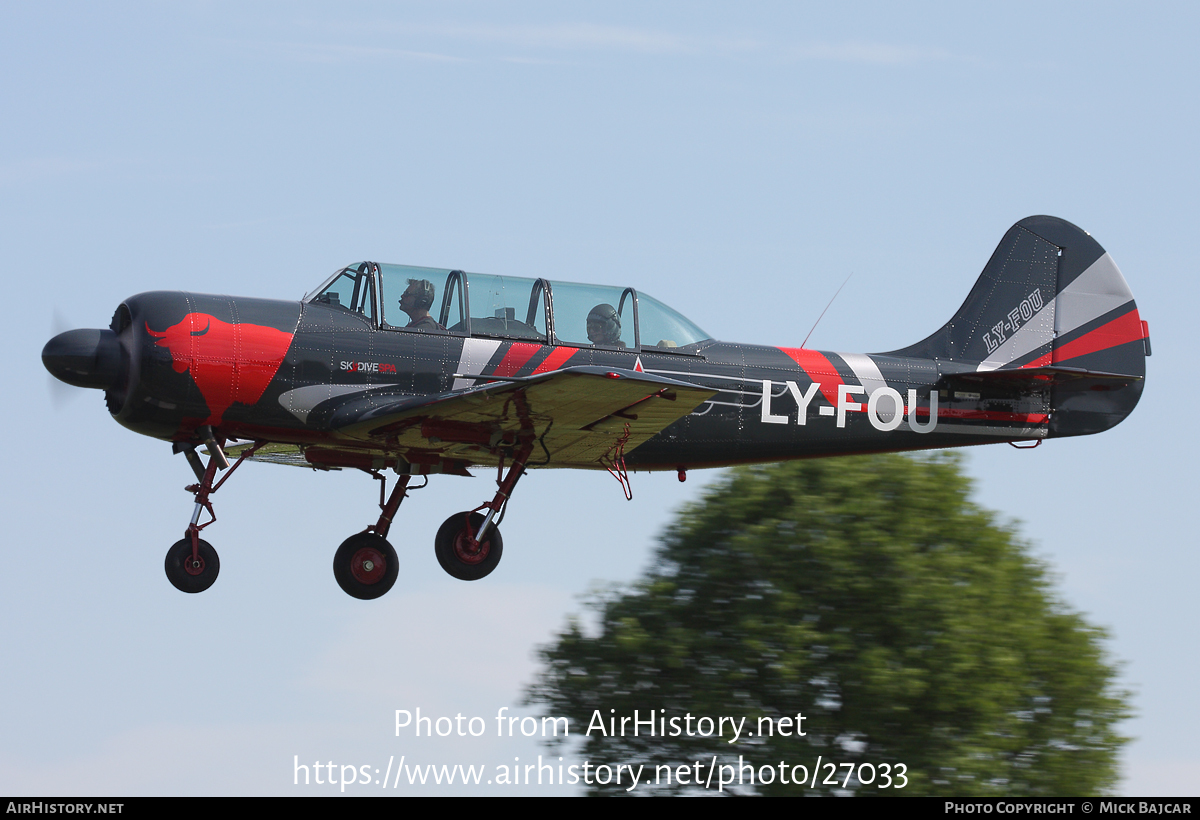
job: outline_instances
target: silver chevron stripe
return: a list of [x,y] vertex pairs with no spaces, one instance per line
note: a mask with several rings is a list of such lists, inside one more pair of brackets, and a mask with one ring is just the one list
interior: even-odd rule
[[1123,276],[1109,255],[1105,253],[1056,297],[1055,330],[1061,335],[1071,331],[1131,301],[1133,297]]

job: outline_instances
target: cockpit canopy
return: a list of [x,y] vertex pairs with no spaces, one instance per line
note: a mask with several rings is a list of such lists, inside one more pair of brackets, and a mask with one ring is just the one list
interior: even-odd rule
[[664,350],[683,348],[710,338],[705,332],[663,303],[634,289],[472,273],[453,270],[363,262],[340,270],[305,301],[340,308],[360,314],[381,328],[523,340],[545,344]]

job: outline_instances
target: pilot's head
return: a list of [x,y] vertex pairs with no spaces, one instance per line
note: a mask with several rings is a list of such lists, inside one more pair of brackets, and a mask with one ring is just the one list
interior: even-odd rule
[[435,291],[432,283],[428,280],[408,279],[408,286],[399,300],[400,308],[414,319],[427,314],[433,304]]
[[592,308],[587,317],[587,333],[589,340],[594,344],[616,344],[620,341],[621,331],[621,324],[619,315],[614,307],[606,303],[601,303]]

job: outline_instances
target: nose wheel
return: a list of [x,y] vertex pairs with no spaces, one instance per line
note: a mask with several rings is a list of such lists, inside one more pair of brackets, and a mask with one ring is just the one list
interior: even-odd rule
[[442,524],[435,538],[435,551],[439,563],[446,572],[455,578],[468,581],[481,579],[491,573],[497,566],[502,556],[503,542],[500,532],[494,524],[489,527],[481,542],[475,538],[484,522],[484,516],[478,512],[464,513],[451,516]]
[[387,540],[380,535],[372,532],[355,534],[344,541],[335,554],[333,565],[335,579],[345,593],[362,600],[371,600],[382,596],[391,589],[398,577],[398,561],[396,552]]
[[191,537],[185,537],[174,544],[168,551],[165,561],[165,571],[168,579],[175,588],[186,593],[198,593],[207,590],[215,581],[219,573],[220,565],[218,554],[208,542],[198,538],[194,551]]

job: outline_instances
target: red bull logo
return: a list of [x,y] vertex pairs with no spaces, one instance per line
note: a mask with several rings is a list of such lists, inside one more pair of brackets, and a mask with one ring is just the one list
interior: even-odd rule
[[277,372],[292,341],[292,334],[269,327],[250,324],[229,324],[205,313],[190,313],[179,323],[162,331],[154,331],[146,324],[147,333],[156,339],[156,344],[170,351],[176,373],[188,371],[203,396],[210,414],[205,423],[215,425],[220,423],[226,410],[235,402],[247,405],[256,404]]

